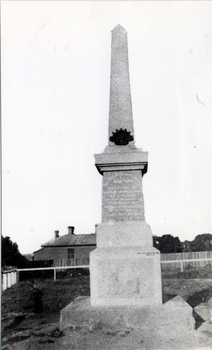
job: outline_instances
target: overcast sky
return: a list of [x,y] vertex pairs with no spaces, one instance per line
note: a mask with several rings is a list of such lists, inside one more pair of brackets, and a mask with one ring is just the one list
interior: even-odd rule
[[53,238],[54,230],[59,230],[61,235],[66,234],[68,225],[74,225],[76,233],[93,233],[96,224],[101,222],[101,177],[94,165],[94,154],[102,152],[108,141],[109,94],[110,70],[111,31],[119,23],[128,31],[129,61],[136,146],[149,153],[148,171],[143,180],[146,220],[151,227],[154,235],[171,234],[180,238],[191,240],[198,234],[211,232],[211,108],[212,76],[211,66],[212,58],[212,3],[208,1],[163,1],[110,2],[102,1],[93,2],[65,1],[22,1],[1,1],[2,29],[2,100],[3,186],[3,236],[8,236],[17,243],[22,254],[38,250],[41,244]]

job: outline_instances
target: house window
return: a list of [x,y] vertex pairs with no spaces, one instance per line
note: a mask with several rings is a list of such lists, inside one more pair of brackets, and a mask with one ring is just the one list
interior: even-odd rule
[[74,259],[74,249],[68,249],[67,252],[67,259]]

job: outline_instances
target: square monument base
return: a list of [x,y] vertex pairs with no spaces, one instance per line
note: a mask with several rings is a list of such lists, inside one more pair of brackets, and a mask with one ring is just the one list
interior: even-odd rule
[[128,306],[147,306],[162,305],[162,299],[161,273],[160,258],[160,252],[155,248],[151,246],[147,247],[133,247],[123,247],[119,248],[115,247],[111,248],[98,248],[91,252],[90,257],[90,270],[91,302],[91,306],[125,307]]
[[137,328],[144,331],[146,330],[151,331],[160,332],[161,329],[170,333],[177,330],[180,331],[193,331],[195,324],[192,307],[183,300],[179,295],[162,305],[143,307],[105,307],[101,306],[95,307],[91,306],[90,297],[79,297],[77,298],[63,309],[60,313],[60,330],[63,331],[68,328],[70,329],[83,328],[83,330],[91,330],[101,326],[105,329],[113,328],[113,331],[125,328]]

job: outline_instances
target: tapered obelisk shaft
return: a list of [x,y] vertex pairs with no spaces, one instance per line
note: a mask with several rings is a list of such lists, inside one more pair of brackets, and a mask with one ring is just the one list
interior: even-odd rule
[[130,144],[134,144],[134,132],[132,111],[132,107],[130,85],[129,68],[128,55],[128,51],[127,32],[121,25],[117,25],[112,31],[111,58],[111,64],[110,87],[110,97],[109,120],[109,145],[114,145],[114,142],[110,141],[110,137],[118,130],[122,129],[130,132],[131,138]]

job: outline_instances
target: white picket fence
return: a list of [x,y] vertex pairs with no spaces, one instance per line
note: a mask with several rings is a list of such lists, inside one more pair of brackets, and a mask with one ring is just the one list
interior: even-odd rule
[[163,270],[174,270],[180,267],[181,271],[184,271],[185,268],[189,266],[189,267],[196,268],[203,267],[207,265],[212,265],[212,251],[205,251],[201,252],[187,252],[179,253],[161,254],[161,263]]
[[[182,272],[185,265],[189,265],[193,267],[200,267],[204,266],[208,264],[212,265],[212,252],[190,252],[188,253],[162,254],[161,255],[161,265],[164,270],[165,265],[166,266],[173,270],[180,267]],[[2,291],[6,290],[19,281],[19,272],[26,271],[39,271],[52,270],[53,272],[54,280],[56,280],[56,274],[57,270],[62,271],[66,269],[89,268],[89,264],[75,265],[66,265],[63,260],[60,266],[47,267],[33,268],[15,269],[2,272]]]
[[54,274],[54,279],[56,282],[56,274],[57,270],[62,271],[66,270],[64,269],[69,269],[84,268],[82,269],[87,268],[89,268],[89,265],[77,265],[75,266],[59,266],[55,267],[57,266],[51,267],[31,268],[17,269],[18,273],[24,271],[42,271],[53,270]]
[[5,289],[12,288],[10,287],[18,282],[18,272],[15,268],[14,270],[3,271],[2,274],[2,291],[7,290]]
[[76,266],[65,266],[49,267],[31,268],[15,269],[17,270],[6,271],[2,272],[2,291],[7,290],[5,289],[11,288],[12,285],[16,284],[19,280],[19,272],[30,271],[43,271],[52,270],[54,279],[56,282],[56,274],[57,270],[62,271],[63,271],[66,269],[86,268],[89,268],[89,265],[84,265],[78,266],[80,265]]

